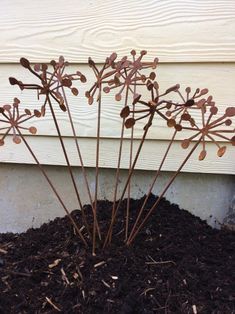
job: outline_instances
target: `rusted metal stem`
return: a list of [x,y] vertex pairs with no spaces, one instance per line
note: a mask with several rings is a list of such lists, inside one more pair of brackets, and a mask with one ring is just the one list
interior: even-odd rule
[[85,183],[86,188],[88,193],[89,200],[92,207],[93,215],[93,219],[95,219],[96,226],[98,235],[101,240],[101,237],[98,222],[96,218],[96,215],[94,215],[94,207],[88,181],[87,175],[85,169],[81,152],[76,132],[73,121],[72,116],[70,110],[69,104],[67,100],[66,94],[64,90],[64,87],[62,87],[63,98],[66,105],[68,115],[70,123],[72,130],[73,136],[75,143],[79,159],[83,175]]
[[171,178],[168,182],[164,188],[156,201],[150,209],[143,220],[132,235],[132,237],[129,237],[127,242],[125,243],[129,246],[133,241],[139,232],[140,230],[146,222],[153,211],[157,206],[166,192],[173,182],[188,160],[201,142],[202,136],[196,143],[191,150],[178,169]]
[[137,217],[128,238],[130,239],[132,236],[137,225],[144,210],[146,204],[150,196],[154,186],[161,172],[162,167],[165,161],[171,147],[174,141],[175,137],[177,133],[177,131],[176,129],[169,143],[165,153],[158,169],[156,172],[156,175],[155,175],[151,185],[148,192],[147,193],[143,204],[142,205]]
[[95,188],[94,207],[94,219],[93,226],[92,245],[92,254],[95,255],[96,243],[96,225],[95,221],[97,220],[97,200],[98,194],[99,174],[99,166],[100,146],[100,139],[101,115],[101,91],[102,85],[103,84],[99,83],[99,87],[98,104],[98,108],[97,127],[97,133],[96,152],[96,164],[95,183]]
[[65,211],[67,215],[75,229],[78,234],[85,245],[86,247],[88,246],[87,242],[83,236],[76,223],[69,212],[63,201],[55,188],[47,174],[38,160],[36,156],[30,146],[21,132],[17,126],[15,126],[19,135],[36,163],[39,168],[41,172],[52,189],[61,205]]
[[[131,188],[131,179],[128,184],[128,188],[127,205],[126,213],[125,232],[125,241],[127,240],[129,227],[129,222],[130,210],[130,206]],[[129,173],[132,165],[133,154],[133,150],[134,132],[134,125],[131,130],[131,135],[130,148],[129,165]],[[135,116],[135,110],[133,110],[132,115],[133,120]],[[134,86],[134,96],[136,93],[136,83]],[[136,73],[135,76],[136,78]]]
[[[126,216],[125,233],[125,240],[127,239],[129,226],[130,207],[130,203],[131,189],[131,180],[130,178],[128,185],[128,192],[127,203]],[[134,125],[131,130],[131,137],[130,148],[129,165],[129,173],[131,170],[133,156],[133,152],[134,134]],[[133,111],[132,117],[134,118],[134,113]]]
[[[118,185],[120,174],[120,169],[122,153],[123,143],[124,138],[125,122],[125,118],[123,118],[121,130],[120,141],[119,151],[118,158],[116,174],[115,182],[114,193],[113,204],[111,220],[113,216],[114,215],[116,203],[117,197],[117,193]],[[128,102],[128,90],[127,88],[126,93],[124,107],[126,107]]]
[[[110,223],[110,224],[103,247],[107,247],[106,246],[108,242],[110,243],[112,239],[112,230],[115,220],[117,213],[119,209],[124,196],[126,191],[132,175],[134,171],[135,167],[144,142],[148,132],[149,128],[149,127],[150,126],[146,127],[142,137],[137,151],[132,166],[128,175],[128,177],[122,193],[117,206],[115,209],[114,214]],[[152,116],[150,119],[154,118],[153,117],[153,114]]]
[[84,210],[82,205],[78,190],[76,184],[72,169],[70,163],[65,146],[63,141],[58,123],[49,95],[46,95],[49,106],[53,119],[57,132],[59,139],[64,155],[66,162],[70,175],[75,192],[78,202],[79,205],[81,210],[83,222],[86,228],[89,235],[90,235],[89,225],[88,225]]

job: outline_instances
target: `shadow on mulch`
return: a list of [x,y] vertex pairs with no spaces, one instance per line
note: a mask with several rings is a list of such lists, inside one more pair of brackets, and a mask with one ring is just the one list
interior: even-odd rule
[[[123,202],[114,231],[113,245],[104,251],[98,248],[96,257],[91,256],[91,249],[85,250],[83,244],[75,234],[67,217],[58,218],[36,229],[31,229],[21,234],[0,234],[0,313],[81,313],[180,313],[219,313],[228,314],[235,313],[235,279],[233,275],[235,267],[235,233],[223,230],[214,230],[203,221],[163,199],[155,213],[136,239],[133,246],[127,248],[123,243],[123,229],[125,201]],[[113,205],[107,201],[100,201],[98,206],[99,220],[101,224],[101,231],[105,229]],[[131,210],[132,216],[140,207],[143,199],[131,201]],[[71,213],[75,219],[80,219],[80,212],[76,210]],[[156,198],[152,195],[146,208],[149,208]],[[90,212],[90,206],[86,206],[86,210]]]

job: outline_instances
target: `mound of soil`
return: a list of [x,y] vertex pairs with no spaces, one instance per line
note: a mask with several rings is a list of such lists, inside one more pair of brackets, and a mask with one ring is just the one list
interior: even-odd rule
[[[214,230],[203,221],[163,199],[147,225],[140,233],[131,247],[126,247],[123,242],[124,234],[123,228],[124,216],[126,201],[123,202],[114,231],[113,244],[105,250],[98,248],[96,257],[92,256],[91,249],[85,249],[83,244],[75,234],[68,217],[58,218],[36,229],[31,229],[21,234],[0,234],[0,313],[81,313],[142,313],[219,313],[228,314],[235,313],[235,280],[233,276],[235,267],[235,233],[224,230]],[[107,227],[107,220],[110,216],[112,204],[106,201],[99,201],[98,209],[100,225],[103,232]],[[143,200],[131,200],[131,214],[134,215],[141,205]],[[72,212],[74,218],[81,221],[80,212],[76,210]],[[156,198],[152,195],[145,209],[149,208]],[[86,210],[90,213],[90,206],[86,206]]]

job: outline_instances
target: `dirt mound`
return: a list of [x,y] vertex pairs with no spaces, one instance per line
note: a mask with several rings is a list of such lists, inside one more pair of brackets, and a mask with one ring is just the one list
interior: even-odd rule
[[[235,279],[233,275],[235,267],[235,233],[223,230],[214,230],[203,221],[184,210],[180,210],[177,205],[171,204],[167,200],[162,200],[159,207],[136,239],[133,245],[128,248],[123,244],[124,232],[123,228],[125,200],[122,204],[115,227],[112,246],[103,251],[98,247],[96,257],[91,255],[91,249],[85,249],[82,243],[76,235],[67,217],[60,218],[43,225],[38,229],[31,229],[21,234],[0,234],[0,313],[82,313],[189,313],[235,313]],[[101,231],[107,230],[107,220],[111,215],[112,203],[105,201],[100,201],[98,205],[99,221],[101,221]],[[131,213],[133,217],[142,204],[143,199],[131,201]],[[75,210],[71,213],[75,219],[81,220],[79,211]],[[156,198],[152,196],[145,208],[149,208]],[[90,212],[90,206],[86,206],[86,210]]]

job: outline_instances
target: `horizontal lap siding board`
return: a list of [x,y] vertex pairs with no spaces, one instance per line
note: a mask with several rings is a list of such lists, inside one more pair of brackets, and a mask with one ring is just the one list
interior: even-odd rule
[[[88,83],[79,87],[80,93],[78,97],[70,97],[72,111],[76,128],[79,135],[86,165],[91,167],[95,165],[95,130],[96,105],[88,106],[84,97],[84,92],[93,81],[93,75],[86,63],[90,55],[99,64],[115,50],[120,58],[134,48],[138,51],[144,49],[148,50],[147,61],[157,56],[161,60],[157,72],[157,79],[162,91],[179,82],[184,90],[189,85],[192,89],[208,87],[222,113],[228,105],[234,106],[235,92],[234,86],[235,76],[235,11],[234,0],[218,1],[206,0],[168,0],[164,1],[114,0],[110,2],[98,0],[89,1],[41,0],[30,1],[22,0],[1,0],[0,34],[0,104],[10,103],[14,97],[20,98],[24,107],[36,108],[40,104],[35,101],[33,93],[22,92],[16,87],[10,87],[7,78],[13,76],[25,81],[32,81],[28,72],[19,65],[19,58],[23,56],[28,58],[33,62],[47,62],[63,54],[72,63],[71,70],[79,69],[88,77]],[[120,133],[120,122],[119,113],[123,104],[114,103],[112,95],[104,95],[102,118],[102,140],[101,167],[115,168],[118,149],[118,137]],[[35,120],[32,124],[38,128],[38,136],[27,137],[35,147],[43,164],[58,165],[65,165],[64,160],[50,115],[42,119]],[[172,129],[168,129],[163,120],[153,125],[136,168],[151,170],[160,162],[160,153],[163,153],[172,134]],[[230,148],[223,158],[216,157],[216,147],[208,142],[208,157],[202,162],[197,162],[197,153],[184,170],[191,172],[222,173],[235,174],[234,151]],[[0,148],[0,162],[33,163],[22,144],[16,147],[9,139],[6,146]],[[65,115],[57,107],[56,111],[70,155],[72,164],[77,166],[76,151],[72,141],[70,128]],[[173,171],[186,152],[176,143],[173,148],[173,152],[163,170]],[[139,123],[135,131],[135,138],[141,138],[143,124]],[[123,155],[122,168],[128,168],[128,153]],[[178,139],[184,139],[183,133],[179,133]],[[199,121],[200,116],[196,114],[196,120]]]
[[[198,149],[182,170],[187,172],[216,173],[235,174],[234,159],[234,152],[233,147],[229,146],[225,155],[222,158],[216,157],[217,147],[211,143],[207,143],[207,158],[202,161],[197,160],[200,149]],[[59,142],[58,138],[52,137],[41,137],[33,138],[33,136],[27,136],[26,139],[34,151],[40,162],[46,165],[58,165],[63,166],[66,164]],[[144,145],[137,164],[136,169],[156,170],[167,148],[169,141],[161,141],[147,140]],[[1,162],[12,163],[18,163],[33,164],[35,163],[23,143],[17,145],[8,139],[4,148],[1,148]],[[119,144],[119,140],[115,139],[101,139],[100,167],[107,168],[115,168],[117,163]],[[179,166],[191,149],[184,150],[180,147],[180,143],[176,142],[171,149],[171,153],[163,167],[163,170],[172,171],[176,171]],[[79,142],[80,147],[84,161],[86,167],[95,167],[95,156],[96,140],[91,138],[85,139],[81,138]],[[74,142],[71,138],[65,138],[64,142],[67,149],[71,165],[76,166],[80,166]],[[127,169],[129,165],[129,144],[126,140],[124,143],[121,168]],[[139,144],[139,140],[134,141],[135,152]]]
[[[198,87],[203,88],[208,87],[210,92],[208,95],[212,95],[221,112],[224,112],[226,106],[234,106],[235,92],[234,84],[235,76],[235,64],[224,64],[220,63],[206,64],[160,64],[156,71],[161,91],[164,91],[171,86],[181,82],[182,92],[183,94],[185,87],[190,86],[193,92]],[[97,116],[97,106],[95,102],[92,106],[87,105],[87,100],[84,95],[86,90],[94,83],[94,76],[90,68],[86,65],[77,65],[71,65],[70,73],[74,73],[78,69],[87,76],[88,83],[84,84],[77,84],[80,92],[78,96],[73,96],[69,90],[67,94],[71,105],[73,117],[78,135],[82,137],[96,137],[96,123],[94,123]],[[22,91],[16,86],[10,86],[8,80],[8,76],[13,76],[25,82],[31,82],[35,79],[27,70],[18,65],[0,65],[0,103],[11,103],[14,97],[18,97],[22,102],[21,106],[31,109],[36,108],[40,108],[43,103],[43,98],[38,103],[35,91]],[[113,93],[107,94],[103,93],[102,104],[102,124],[101,137],[115,138],[120,136],[121,121],[120,116],[120,112],[124,105],[123,101],[115,102]],[[172,135],[173,130],[166,126],[165,120],[156,118],[147,138],[156,139],[170,139]],[[32,124],[37,127],[39,135],[45,135],[56,136],[57,134],[48,109],[48,114],[43,118],[30,121],[29,126]],[[64,136],[71,136],[72,134],[66,113],[62,112],[56,103],[54,107]],[[135,128],[135,138],[140,138],[143,133],[143,123],[139,122]],[[201,116],[200,111],[195,111],[195,119],[197,122],[201,121]],[[176,93],[172,93],[169,99],[181,100]],[[185,132],[179,132],[177,139],[184,139],[186,136]],[[147,101],[150,94],[146,94]],[[131,134],[127,130],[126,135]]]
[[20,0],[1,0],[0,36],[1,40],[0,63],[15,62],[22,56],[28,57],[34,61],[45,61],[62,54],[72,62],[79,63],[87,62],[87,57],[92,56],[99,62],[103,62],[104,58],[113,50],[122,55],[128,53],[131,48],[148,49],[151,57],[158,55],[162,62],[235,62],[235,9],[234,0],[183,0],[179,1],[173,0],[147,0],[143,1],[135,0],[124,1],[120,0],[107,1],[97,0],[90,1],[84,0],[36,0],[32,1]]

